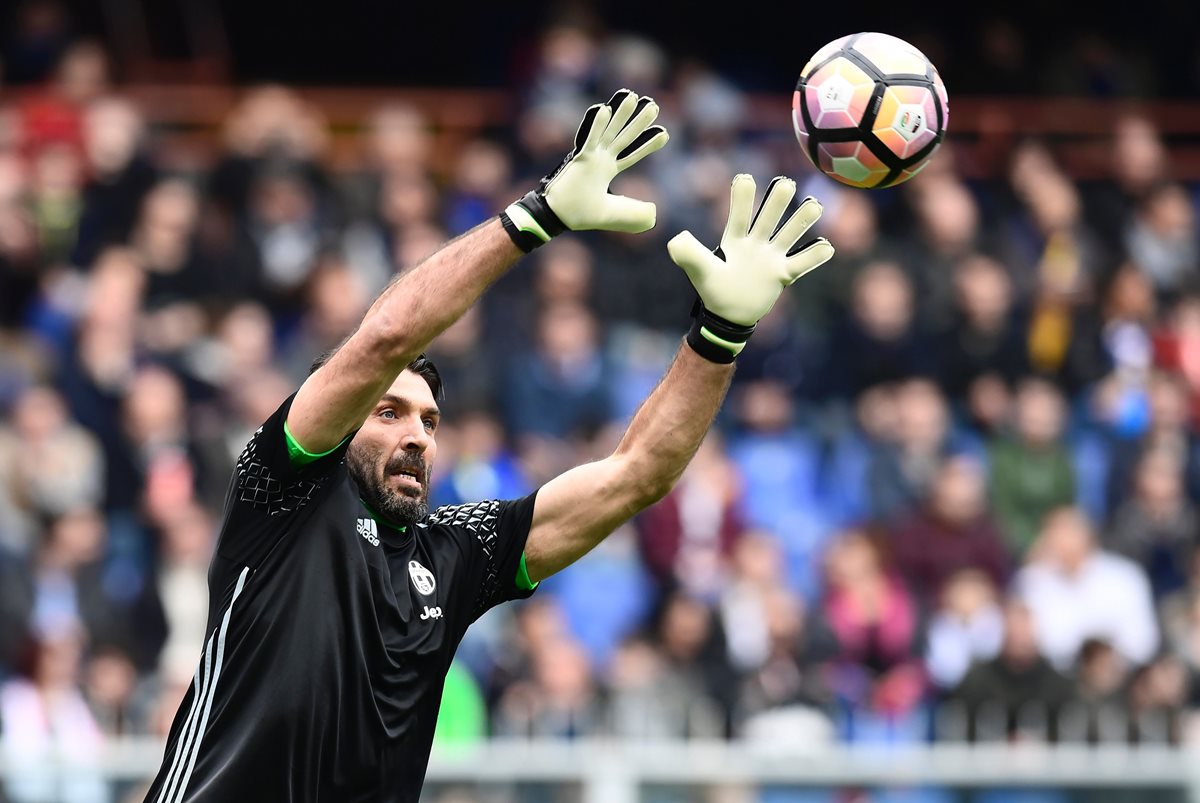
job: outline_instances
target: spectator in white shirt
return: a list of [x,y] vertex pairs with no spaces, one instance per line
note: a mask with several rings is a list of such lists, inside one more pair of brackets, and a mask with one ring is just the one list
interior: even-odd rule
[[1054,510],[1046,516],[1039,536],[1030,553],[1030,561],[1014,579],[1016,594],[1025,601],[1033,615],[1038,642],[1042,652],[1060,670],[1070,668],[1084,642],[1090,638],[1108,641],[1125,659],[1138,666],[1152,658],[1160,641],[1149,583],[1142,569],[1130,560],[1098,547],[1092,526],[1083,512],[1073,506]]

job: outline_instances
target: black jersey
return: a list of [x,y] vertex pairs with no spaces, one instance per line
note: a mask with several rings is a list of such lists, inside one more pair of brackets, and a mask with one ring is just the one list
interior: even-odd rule
[[418,800],[429,756],[445,675],[467,626],[498,602],[530,595],[515,583],[532,517],[534,496],[441,508],[404,532],[376,519],[363,504],[343,462],[347,444],[300,468],[289,459],[284,426],[291,398],[257,432],[240,457],[229,489],[221,533],[209,573],[208,635],[194,680],[172,724],[162,766],[146,798],[147,803],[316,801],[405,803]]

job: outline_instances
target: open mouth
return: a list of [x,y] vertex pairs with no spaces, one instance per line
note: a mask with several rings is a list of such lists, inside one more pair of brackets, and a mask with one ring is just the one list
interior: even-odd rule
[[423,487],[421,478],[416,469],[404,468],[394,473],[393,475],[401,486],[419,489]]

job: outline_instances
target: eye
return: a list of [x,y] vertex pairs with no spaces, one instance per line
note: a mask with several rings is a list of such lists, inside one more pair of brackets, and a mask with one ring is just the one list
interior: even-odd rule
[[394,410],[386,408],[379,413],[380,417],[391,420],[394,420],[396,417]]
[[422,420],[427,431],[433,432],[437,427],[436,421],[430,418],[426,418]]

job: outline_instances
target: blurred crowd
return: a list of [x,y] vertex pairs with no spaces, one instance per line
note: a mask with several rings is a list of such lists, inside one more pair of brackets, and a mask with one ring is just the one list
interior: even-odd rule
[[[733,173],[792,174],[826,206],[820,229],[839,249],[835,261],[803,279],[757,327],[717,426],[674,491],[524,603],[492,612],[469,632],[447,686],[439,740],[446,749],[488,736],[766,739],[781,743],[955,740],[1180,743],[1195,738],[1200,692],[1200,438],[1200,254],[1194,189],[1173,181],[1160,132],[1136,114],[1113,119],[1109,180],[1073,182],[1042,142],[1012,142],[998,179],[965,183],[951,143],[911,185],[881,193],[846,190],[811,172],[788,133],[761,140],[742,131],[748,98],[700,65],[675,65],[648,41],[550,29],[521,89],[515,116],[435,161],[437,131],[415,106],[386,103],[362,121],[357,170],[331,170],[329,124],[301,95],[280,87],[249,89],[226,117],[212,161],[184,174],[164,169],[152,117],[110,80],[104,49],[89,41],[66,45],[16,101],[0,95],[0,745],[19,761],[57,743],[85,752],[118,735],[163,735],[193,675],[205,628],[206,572],[233,462],[252,432],[304,378],[313,355],[340,342],[389,279],[515,199],[563,156],[585,105],[623,85],[664,97],[672,144],[613,188],[660,204],[652,233],[565,236],[526,259],[430,348],[448,386],[432,493],[436,504],[523,495],[569,467],[606,454],[679,345],[694,296],[684,275],[666,259],[665,240],[686,226],[705,242],[718,241]],[[63,800],[107,800],[99,782],[81,776]],[[35,777],[8,785],[13,801],[44,799]]]

